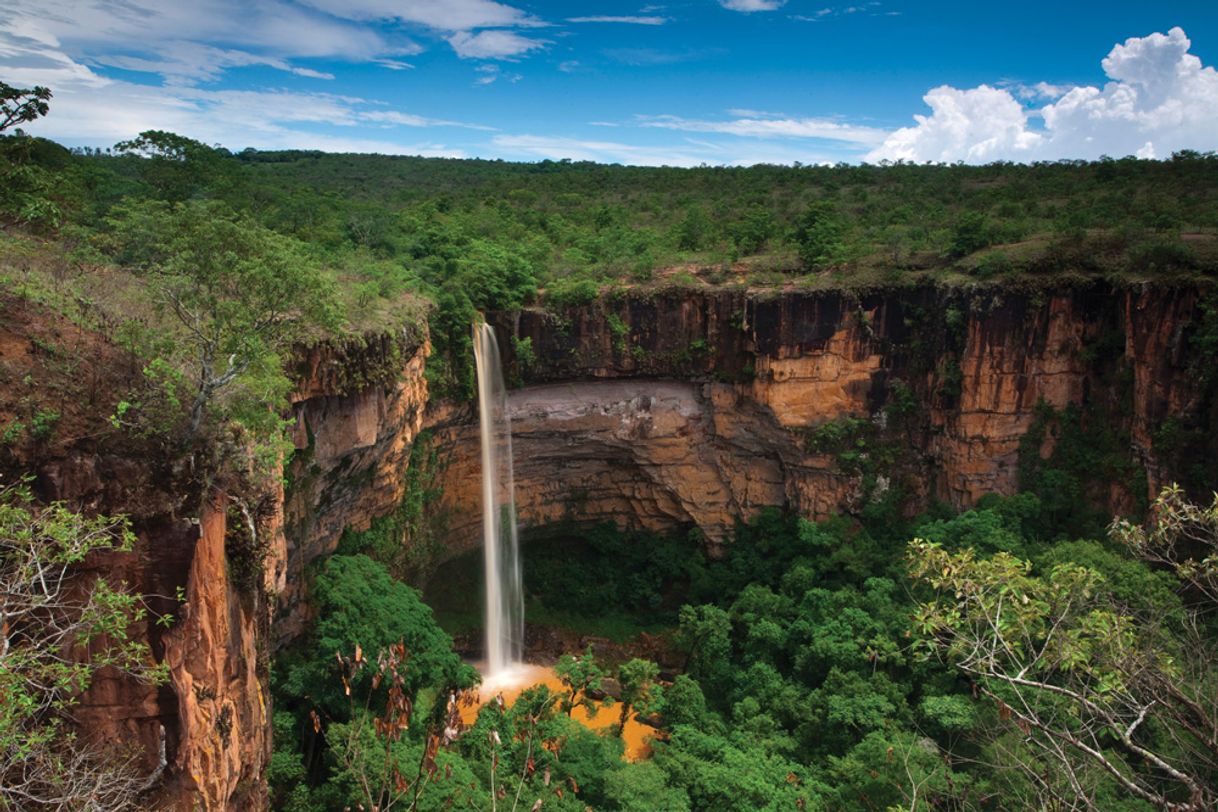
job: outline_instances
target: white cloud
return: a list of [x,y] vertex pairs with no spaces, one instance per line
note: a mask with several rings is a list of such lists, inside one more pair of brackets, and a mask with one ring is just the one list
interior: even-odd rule
[[[869,145],[883,142],[888,132],[876,128],[842,123],[834,120],[821,118],[785,118],[771,117],[764,113],[725,121],[690,120],[670,115],[636,117],[641,126],[695,132],[720,133],[743,137],[762,138],[811,138],[835,140]],[[743,114],[751,111],[736,111]]]
[[45,62],[54,51],[79,66],[104,66],[159,75],[171,83],[208,82],[218,80],[228,68],[265,66],[308,78],[331,79],[332,74],[293,64],[292,59],[331,58],[358,61],[418,52],[420,46],[400,36],[384,37],[377,31],[274,0],[268,0],[249,6],[236,0],[194,0],[190,3],[162,3],[150,0],[10,0],[8,18],[0,21],[0,36],[8,41],[7,50],[0,50],[6,74]]
[[497,135],[492,140],[492,144],[506,154],[529,158],[564,159],[650,166],[687,166],[701,164],[705,159],[697,154],[684,152],[670,147],[649,147],[604,141],[586,140],[563,137],[528,135]]
[[354,20],[397,20],[402,22],[420,24],[440,31],[458,31],[481,28],[514,27],[544,25],[542,21],[516,8],[490,0],[304,0],[308,5],[338,17]]
[[877,0],[873,0],[862,4],[842,7],[825,7],[808,14],[797,14],[791,15],[791,19],[806,22],[819,22],[828,18],[859,14],[864,14],[870,16],[900,16],[901,12],[893,11],[881,12],[882,3]]
[[730,10],[748,13],[762,11],[772,11],[784,6],[787,0],[719,0],[720,5],[725,8]]
[[228,68],[261,65],[305,77],[331,80],[335,78],[332,74],[292,65],[282,58],[260,55],[241,50],[223,49],[192,42],[158,42],[159,55],[148,58],[122,54],[97,56],[94,61],[99,64],[131,71],[159,74],[170,81],[216,81]]
[[786,114],[778,112],[763,111],[746,108],[730,108],[726,111],[729,115],[741,118],[764,118],[771,119],[788,117]]
[[354,60],[419,51],[417,44],[398,37],[391,41],[376,31],[277,0],[265,0],[253,4],[237,0],[194,0],[188,3],[170,3],[157,0],[6,0],[10,28],[38,29],[75,55],[94,56],[105,53],[129,53],[132,48],[158,54],[166,52],[164,45],[185,42],[210,43],[228,48],[251,49],[284,58],[336,57]]
[[464,31],[459,31],[447,39],[459,57],[464,58],[489,59],[504,59],[519,56],[531,50],[544,47],[546,41],[527,38],[510,31],[500,30],[485,30],[474,34]]
[[[1192,44],[1178,26],[1167,33],[1131,38],[1115,46],[1101,64],[1110,81],[1102,87],[1074,87],[1040,110],[1026,111],[1009,90],[985,86],[964,91],[946,86],[933,89],[923,98],[932,109],[931,116],[915,116],[917,125],[894,131],[881,146],[868,155],[868,160],[955,161],[1093,159],[1103,155],[1165,156],[1180,149],[1212,150],[1218,147],[1218,72],[1187,52]],[[1035,115],[1043,119],[1043,129],[1034,129],[1028,124]],[[1046,93],[1059,89],[1044,85]]]
[[475,77],[475,84],[485,86],[493,83],[500,78],[500,67],[495,64],[484,64],[479,66],[474,70],[482,75]]
[[961,90],[947,86],[932,89],[923,98],[933,111],[931,116],[916,115],[917,126],[897,130],[868,156],[869,160],[889,159],[894,160],[983,163],[1000,159],[1028,160],[1042,139],[1041,135],[1027,131],[1027,113],[1007,90],[983,85],[975,89]]
[[660,16],[601,16],[588,16],[567,18],[567,22],[574,23],[613,23],[632,24],[656,26],[666,24],[667,18]]
[[296,67],[292,67],[288,70],[293,74],[308,78],[314,78],[326,80],[332,80],[335,78],[334,74],[315,70],[307,68]]
[[453,127],[485,131],[495,131],[495,127],[443,119],[436,119],[395,111],[368,111],[357,113],[355,117],[362,122],[370,122],[413,127]]
[[[491,143],[501,155],[514,158],[590,161],[650,166],[697,166],[701,165],[746,166],[757,164],[832,163],[834,159],[822,153],[810,153],[801,149],[792,149],[762,142],[755,142],[742,146],[690,139],[679,145],[650,145],[644,146],[612,141],[533,135],[505,135],[494,136]],[[604,123],[592,122],[599,126]]]
[[23,86],[45,84],[55,89],[50,115],[26,126],[30,132],[74,144],[108,146],[149,129],[171,130],[201,141],[238,149],[250,146],[262,148],[308,148],[350,151],[457,156],[464,154],[436,143],[421,143],[342,136],[319,131],[315,128],[353,128],[359,125],[485,128],[472,124],[436,119],[385,109],[383,105],[356,97],[336,94],[282,90],[216,90],[189,84],[145,85],[102,77],[58,48],[56,39],[42,32],[35,37],[15,34],[12,26],[0,28],[0,62],[5,63],[4,78]]

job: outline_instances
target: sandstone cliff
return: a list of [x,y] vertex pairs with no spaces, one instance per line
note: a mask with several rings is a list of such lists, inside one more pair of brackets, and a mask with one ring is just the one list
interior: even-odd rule
[[[1095,284],[1051,291],[900,289],[868,294],[722,291],[686,291],[618,296],[555,314],[536,309],[497,319],[503,346],[528,345],[528,358],[508,351],[509,363],[526,385],[511,395],[520,517],[526,528],[568,518],[656,529],[698,526],[711,541],[727,538],[735,520],[767,505],[787,506],[810,518],[859,509],[897,485],[904,489],[905,510],[922,509],[934,498],[963,509],[988,493],[1010,494],[1019,488],[1020,444],[1046,410],[1072,407],[1125,443],[1128,468],[1145,470],[1095,496],[1109,512],[1127,511],[1173,478],[1190,478],[1169,449],[1157,449],[1154,438],[1164,425],[1179,427],[1214,452],[1215,387],[1196,373],[1214,362],[1189,351],[1201,331],[1214,329],[1198,289],[1119,289]],[[450,455],[445,494],[454,548],[473,545],[477,532],[477,429],[468,407],[434,406],[427,420]],[[855,455],[814,443],[817,428],[842,420],[867,441]],[[1036,451],[1047,457],[1054,449],[1054,428]]]
[[297,369],[299,383],[293,399],[295,453],[287,470],[289,485],[285,507],[286,545],[282,571],[275,574],[275,588],[279,607],[275,631],[276,641],[287,641],[300,633],[306,620],[307,564],[334,551],[345,528],[365,530],[372,518],[389,513],[401,499],[412,442],[420,430],[429,392],[423,370],[430,348],[426,338],[404,330],[400,335],[376,335],[342,344],[314,347],[302,353]]

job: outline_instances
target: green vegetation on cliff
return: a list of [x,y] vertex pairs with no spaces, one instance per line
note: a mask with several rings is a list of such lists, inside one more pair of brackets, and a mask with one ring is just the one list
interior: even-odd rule
[[794,285],[810,289],[855,289],[925,282],[1031,284],[1083,275],[1130,281],[1210,278],[1218,263],[1218,156],[1183,152],[1164,162],[1133,159],[982,166],[793,166],[645,168],[548,161],[533,164],[286,151],[231,154],[171,133],[152,131],[110,150],[70,152],[50,142],[21,136],[0,137],[0,215],[7,223],[5,253],[21,252],[30,232],[57,236],[69,270],[54,281],[60,299],[95,295],[79,277],[85,266],[133,261],[129,243],[141,215],[160,206],[204,220],[195,227],[204,232],[226,222],[296,258],[302,275],[321,265],[335,288],[336,321],[325,329],[360,331],[402,319],[414,294],[430,302],[434,352],[428,373],[439,392],[470,394],[468,325],[479,311],[518,309],[542,295],[556,305],[589,301],[603,285]]

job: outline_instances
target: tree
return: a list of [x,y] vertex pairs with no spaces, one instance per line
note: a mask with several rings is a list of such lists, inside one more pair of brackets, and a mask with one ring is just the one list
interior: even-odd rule
[[78,567],[92,552],[130,550],[135,539],[125,519],[100,516],[88,519],[58,503],[37,508],[24,484],[0,489],[0,809],[45,810],[120,810],[130,808],[149,778],[139,775],[129,754],[80,739],[70,724],[71,709],[101,669],[115,669],[158,683],[167,677],[164,667],[154,665],[147,644],[129,638],[130,627],[147,619],[140,597],[82,572]]
[[[352,656],[336,655],[342,670],[341,679],[348,696],[362,671],[372,674],[362,708],[352,701],[348,721],[331,725],[326,735],[341,766],[341,773],[355,788],[351,799],[365,809],[383,811],[451,808],[454,803],[469,800],[472,775],[458,760],[442,754],[442,748],[454,742],[462,731],[461,706],[475,701],[476,695],[450,690],[442,713],[435,713],[411,734],[415,708],[408,688],[413,681],[408,668],[412,655],[401,641],[382,649],[374,662],[365,658],[358,644]],[[440,798],[426,791],[429,785],[444,781]],[[453,765],[459,766],[454,777]]]
[[[405,689],[407,701],[414,702],[420,689],[430,686],[461,689],[473,686],[477,674],[452,651],[452,639],[436,624],[433,614],[414,589],[393,579],[382,565],[363,555],[336,555],[326,560],[313,586],[312,599],[320,618],[311,644],[315,655],[293,666],[287,674],[288,689],[295,697],[308,697],[312,703],[331,718],[342,718],[346,713],[349,695],[335,678],[334,661],[342,653],[362,650],[379,652],[401,642],[411,654]],[[357,672],[359,681],[372,680],[370,669]]]
[[[0,138],[0,214],[36,226],[57,228],[63,220],[63,198],[66,191],[72,188],[72,179],[59,163],[67,153],[63,148],[44,140],[27,137]],[[12,126],[32,121],[47,114],[52,93],[48,88],[18,89],[0,81],[0,133]]]
[[[931,542],[915,539],[908,550],[911,575],[934,591],[934,597],[920,606],[916,623],[925,649],[955,664],[997,708],[999,718],[1016,726],[1038,758],[1020,763],[1028,779],[1064,803],[1092,808],[1097,789],[1093,776],[1101,773],[1131,796],[1169,812],[1201,812],[1218,804],[1218,715],[1212,711],[1213,692],[1218,683],[1215,643],[1207,621],[1195,610],[1181,628],[1172,628],[1170,613],[1139,611],[1138,606],[1117,600],[1105,577],[1095,570],[1072,562],[1059,563],[1043,574],[1005,551],[980,560],[970,548],[954,554]],[[1150,531],[1118,521],[1112,534],[1146,556],[1181,562],[1177,571],[1185,581],[1205,578],[1206,565],[1177,554],[1186,539],[1213,548],[1217,541],[1215,513],[1185,505],[1177,491],[1170,490],[1157,502],[1158,520]],[[1051,774],[1039,765],[1054,764]]]
[[[314,582],[311,597],[319,617],[315,630],[303,646],[301,655],[275,674],[278,707],[295,713],[297,738],[276,739],[275,792],[280,799],[300,794],[303,803],[312,794],[322,809],[363,802],[366,808],[428,808],[433,799],[422,788],[436,778],[435,765],[446,768],[440,750],[460,733],[458,704],[472,700],[464,692],[476,684],[478,674],[452,651],[452,639],[437,625],[430,609],[412,588],[393,579],[382,565],[363,555],[335,555],[326,560]],[[324,774],[331,764],[330,789],[308,787],[302,780]],[[424,690],[430,702],[419,708]]]
[[116,153],[141,157],[139,166],[142,179],[154,188],[161,199],[179,201],[188,198],[201,187],[223,186],[228,179],[226,158],[228,153],[184,136],[167,131],[149,130],[141,133],[134,139],[117,143],[114,148]]
[[768,209],[759,205],[753,205],[746,210],[742,218],[731,226],[732,238],[737,250],[742,255],[751,255],[759,252],[770,238],[774,231],[773,217]]
[[666,786],[666,775],[659,767],[647,760],[636,764],[622,764],[608,773],[606,783],[606,796],[620,812],[653,812],[658,809],[667,812],[686,812],[690,809],[688,797],[682,788]]
[[841,261],[844,251],[842,239],[844,228],[835,207],[826,201],[817,201],[810,204],[798,220],[796,225],[795,238],[800,258],[805,267],[811,270],[817,270]]
[[198,432],[209,406],[244,376],[261,378],[250,418],[265,417],[267,400],[277,407],[285,397],[289,385],[280,368],[279,355],[303,334],[306,325],[323,329],[337,326],[333,281],[317,267],[300,244],[209,200],[170,204],[155,200],[121,205],[109,220],[118,244],[117,257],[141,270],[154,294],[184,330],[185,360],[197,383],[190,414],[191,434]]
[[960,776],[953,776],[948,762],[933,741],[902,731],[886,731],[876,730],[865,736],[842,757],[831,756],[829,760],[837,802],[833,807],[840,809],[862,807],[877,810],[909,810],[913,812],[962,808],[958,797]]
[[590,646],[584,654],[578,656],[567,654],[562,656],[555,668],[555,673],[568,691],[560,696],[559,707],[569,718],[575,707],[582,707],[587,711],[589,718],[593,717],[599,708],[599,704],[589,694],[593,692],[599,692],[604,674],[598,666]]
[[984,213],[977,211],[966,211],[958,219],[952,230],[951,255],[957,257],[963,257],[985,248],[992,243],[991,228]]
[[53,94],[49,88],[38,86],[31,89],[19,89],[0,81],[0,132],[14,125],[31,122],[48,113],[50,100]]
[[1110,527],[1110,535],[1144,560],[1169,568],[1186,585],[1210,604],[1218,607],[1218,493],[1214,494],[1213,500],[1208,506],[1192,504],[1178,485],[1173,484],[1163,489],[1150,510],[1154,519],[1148,528],[1118,519]]
[[621,686],[620,707],[618,730],[620,736],[623,732],[631,710],[648,711],[653,703],[658,703],[661,698],[661,692],[656,682],[659,672],[659,666],[652,661],[635,658],[623,664],[619,670],[619,681]]
[[214,150],[199,141],[167,131],[149,130],[141,133],[135,138],[115,144],[114,150],[121,154],[134,154],[145,158],[169,161],[183,162],[194,156]]

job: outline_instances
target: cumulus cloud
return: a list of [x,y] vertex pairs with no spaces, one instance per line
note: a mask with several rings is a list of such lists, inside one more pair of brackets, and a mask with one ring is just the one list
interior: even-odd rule
[[[964,90],[943,86],[930,90],[924,98],[933,113],[915,116],[916,125],[895,131],[867,156],[868,160],[955,161],[1094,159],[1101,155],[1162,157],[1181,149],[1212,150],[1218,148],[1218,72],[1190,53],[1191,42],[1178,26],[1167,33],[1131,38],[1115,46],[1101,64],[1109,80],[1103,87],[1085,86],[1071,88],[1041,109],[1025,109],[1010,90],[985,86]],[[1045,95],[1064,89],[1043,85]],[[1039,117],[1043,127],[1033,126]]]
[[460,58],[501,59],[516,57],[546,45],[547,41],[528,38],[511,31],[501,30],[487,30],[476,33],[460,31],[449,37],[448,41]]
[[983,85],[975,89],[961,90],[947,86],[932,89],[923,98],[932,111],[930,116],[916,115],[917,126],[900,129],[888,136],[867,158],[897,160],[983,163],[1000,159],[1027,160],[1043,140],[1042,135],[1027,130],[1027,113],[1009,91]]
[[721,6],[730,10],[749,13],[763,11],[774,11],[786,4],[787,0],[719,0]]

